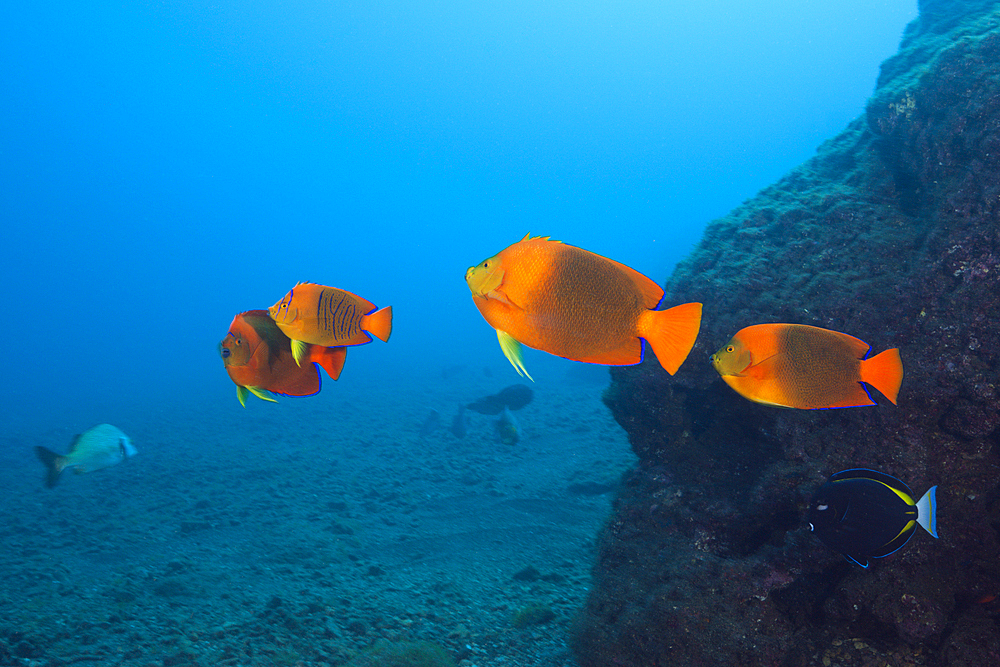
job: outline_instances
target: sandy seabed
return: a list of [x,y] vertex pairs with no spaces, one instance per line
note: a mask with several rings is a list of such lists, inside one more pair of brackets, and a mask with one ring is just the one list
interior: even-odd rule
[[[523,439],[513,447],[499,443],[493,418],[469,412],[468,434],[460,440],[446,429],[457,406],[513,383],[517,376],[466,372],[407,384],[325,382],[321,395],[267,404],[253,397],[243,410],[231,390],[218,398],[70,424],[54,421],[5,435],[0,455],[5,487],[0,532],[0,665],[340,665],[379,642],[429,641],[441,645],[461,666],[575,666],[567,645],[569,622],[587,594],[596,536],[609,512],[612,486],[635,460],[624,434],[601,401],[602,383],[574,381],[536,383],[534,401],[517,413]],[[84,475],[65,474],[56,489],[45,489],[33,444],[65,452],[73,434],[102,421],[115,423],[131,436],[140,454],[116,467]],[[553,612],[551,620],[520,626],[515,615],[529,607]],[[419,433],[432,408],[440,411],[443,427],[426,436]]]

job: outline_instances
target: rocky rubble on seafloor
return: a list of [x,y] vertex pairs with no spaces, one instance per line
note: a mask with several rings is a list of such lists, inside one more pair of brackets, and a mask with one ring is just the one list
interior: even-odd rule
[[[581,665],[969,665],[1000,664],[1000,392],[1000,3],[980,0],[925,0],[902,40],[898,54],[886,61],[865,113],[805,163],[709,227],[702,241],[667,281],[664,303],[705,302],[703,329],[686,365],[671,379],[652,361],[615,371],[605,398],[641,461],[628,475],[600,538],[594,589],[576,621],[573,646]],[[706,360],[742,327],[768,321],[808,324],[856,335],[878,351],[898,346],[906,371],[897,407],[879,396],[877,407],[815,411],[785,410],[748,402],[727,387]],[[919,531],[905,548],[863,570],[825,547],[810,534],[803,514],[811,495],[830,474],[853,466],[878,469],[905,481],[918,494],[937,484],[939,541]]]
[[55,489],[46,489],[30,446],[68,441],[71,432],[56,426],[16,434],[9,447],[0,447],[0,467],[9,472],[0,530],[0,667],[62,667],[69,664],[127,667],[271,667],[435,665],[462,667],[574,667],[566,642],[569,623],[586,594],[595,535],[608,511],[611,485],[634,459],[622,432],[599,402],[599,390],[589,385],[546,387],[520,414],[524,441],[514,448],[497,441],[491,416],[471,414],[468,433],[461,439],[442,429],[428,435],[419,432],[429,404],[444,408],[496,389],[494,379],[458,383],[419,381],[420,402],[407,386],[362,386],[365,401],[350,393],[330,393],[323,401],[283,401],[243,410],[227,390],[228,407],[196,402],[124,419],[141,455],[113,469],[65,477]]

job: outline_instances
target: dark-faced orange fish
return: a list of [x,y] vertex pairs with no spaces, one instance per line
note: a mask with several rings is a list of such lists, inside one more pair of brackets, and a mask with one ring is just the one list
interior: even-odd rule
[[735,334],[728,343],[711,357],[711,362],[724,381],[741,395],[752,401],[775,406],[805,409],[837,408],[875,405],[865,384],[873,386],[895,404],[903,376],[903,369],[898,349],[889,349],[869,359],[870,345],[849,335],[811,326],[790,324],[761,324],[744,328]]
[[390,306],[380,309],[370,302],[347,291],[310,283],[299,283],[280,300],[268,310],[276,325],[292,340],[292,354],[297,363],[305,357],[307,344],[325,346],[345,346],[365,344],[371,341],[371,334],[384,341],[389,341],[392,325],[392,310]]
[[466,271],[466,279],[476,305],[487,322],[495,329],[504,354],[519,373],[528,376],[522,361],[521,343],[571,360],[608,365],[632,365],[642,361],[642,339],[647,341],[664,369],[673,375],[687,356],[699,332],[702,307],[701,303],[688,303],[662,311],[655,310],[663,296],[663,290],[649,278],[622,264],[582,249],[543,237],[526,237]]
[[220,354],[230,377],[237,386],[237,397],[244,407],[249,392],[266,401],[274,401],[267,392],[291,396],[306,396],[318,393],[321,387],[321,379],[316,364],[323,367],[334,381],[338,379],[346,359],[346,347],[307,346],[306,359],[315,363],[299,366],[292,357],[290,341],[264,310],[253,310],[236,315],[226,336],[220,344]]

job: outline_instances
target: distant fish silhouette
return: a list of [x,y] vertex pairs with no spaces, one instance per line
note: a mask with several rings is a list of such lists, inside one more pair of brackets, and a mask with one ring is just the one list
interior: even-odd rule
[[520,439],[520,428],[518,423],[509,409],[505,407],[498,418],[496,424],[497,433],[501,442],[505,445],[512,446],[518,443]]
[[440,414],[436,409],[431,409],[429,414],[422,425],[420,431],[420,437],[426,437],[432,434],[441,427],[441,419]]
[[466,408],[482,414],[491,415],[498,415],[506,409],[518,410],[530,403],[533,397],[533,392],[531,388],[523,384],[516,384],[507,387],[496,394],[481,398],[467,405]]
[[441,378],[447,380],[464,375],[468,375],[468,368],[463,364],[454,364],[443,367],[441,371]]
[[458,439],[464,438],[467,432],[467,418],[465,414],[465,406],[460,405],[453,419],[449,431]]

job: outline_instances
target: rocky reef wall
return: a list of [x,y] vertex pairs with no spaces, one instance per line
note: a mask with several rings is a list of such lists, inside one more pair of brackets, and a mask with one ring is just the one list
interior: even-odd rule
[[[625,477],[611,517],[601,535],[592,593],[574,628],[574,649],[582,666],[911,664],[1000,665],[1000,192],[1000,3],[980,0],[926,0],[904,35],[899,53],[885,62],[865,114],[817,150],[817,155],[709,227],[699,245],[668,279],[664,304],[703,301],[704,317],[699,342],[677,376],[669,377],[652,358],[638,366],[614,369],[605,401],[628,434],[640,463]],[[803,323],[849,333],[872,345],[873,353],[898,346],[906,371],[897,407],[878,394],[876,407],[818,411],[785,410],[748,402],[724,385],[707,359],[741,327],[764,322]],[[939,541],[919,530],[905,548],[864,570],[829,550],[810,534],[803,515],[811,495],[830,474],[851,467],[871,467],[899,477],[918,495],[938,484]]]

